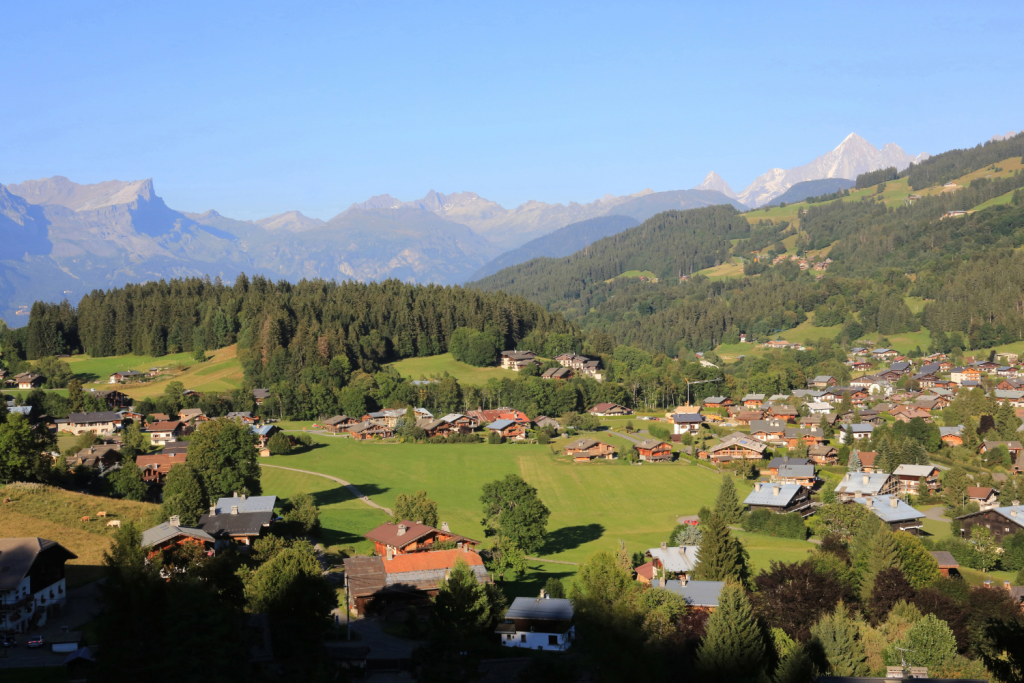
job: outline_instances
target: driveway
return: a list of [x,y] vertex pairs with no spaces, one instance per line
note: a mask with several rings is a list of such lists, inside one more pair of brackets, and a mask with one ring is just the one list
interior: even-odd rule
[[944,516],[945,506],[941,505],[937,505],[924,511],[925,517],[931,520],[945,522],[951,521],[950,518]]
[[285,470],[307,474],[324,478],[331,480],[344,486],[358,499],[365,504],[369,506],[386,512],[389,516],[393,516],[393,512],[390,508],[384,507],[372,501],[366,496],[361,493],[357,487],[342,479],[321,473],[286,467],[260,463],[260,467],[265,467]]
[[71,631],[78,630],[80,626],[96,618],[100,611],[100,589],[102,581],[97,581],[68,591],[67,602],[60,617],[49,619],[46,625],[35,629],[30,634],[17,634],[18,642],[17,647],[0,650],[0,669],[7,668],[53,666],[61,666],[67,655],[63,653],[52,653],[49,645],[36,649],[29,649],[26,645],[29,635],[42,635],[45,643],[61,632],[62,627],[67,627]]
[[[374,618],[352,619],[351,626],[354,635],[358,633],[358,640],[351,641],[351,646],[370,647],[369,657],[375,659],[400,659],[409,658],[414,650],[423,645],[424,641],[409,640],[390,635],[381,630],[379,621]],[[337,608],[331,613],[343,630],[345,626],[345,608]]]

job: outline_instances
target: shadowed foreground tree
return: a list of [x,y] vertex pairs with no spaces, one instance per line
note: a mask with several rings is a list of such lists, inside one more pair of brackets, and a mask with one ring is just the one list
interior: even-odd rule
[[810,635],[810,628],[824,613],[831,612],[844,593],[843,587],[835,577],[818,571],[813,561],[807,560],[800,563],[781,563],[773,561],[769,570],[763,571],[753,579],[758,589],[749,597],[755,611],[762,620],[774,627],[781,628],[789,636],[799,641],[806,641]]
[[861,641],[858,621],[852,616],[844,603],[840,602],[833,612],[822,617],[810,630],[813,644],[818,651],[818,667],[834,676],[864,676],[867,672],[866,655]]
[[188,462],[172,467],[168,474],[163,493],[164,501],[162,507],[163,516],[168,519],[173,515],[178,515],[183,526],[193,527],[197,524],[200,517],[207,511],[208,501],[199,479]]
[[729,580],[746,581],[749,575],[746,550],[738,540],[733,538],[723,518],[716,512],[712,511],[701,521],[702,537],[698,552],[699,563],[693,573],[693,579],[698,580],[721,581]]
[[490,628],[503,616],[507,603],[502,593],[491,584],[485,585],[479,583],[475,574],[465,560],[458,558],[448,577],[440,583],[438,592],[433,601],[433,618],[436,625],[440,630],[465,640]]
[[758,682],[767,681],[767,652],[763,636],[745,592],[741,585],[732,581],[723,588],[719,598],[719,606],[708,618],[705,628],[705,636],[697,652],[696,666],[702,680],[729,682]]
[[498,536],[512,540],[523,552],[529,554],[538,551],[546,539],[549,510],[538,497],[537,490],[516,474],[509,474],[504,479],[496,480],[484,485],[481,499],[485,516],[482,522],[488,536]]

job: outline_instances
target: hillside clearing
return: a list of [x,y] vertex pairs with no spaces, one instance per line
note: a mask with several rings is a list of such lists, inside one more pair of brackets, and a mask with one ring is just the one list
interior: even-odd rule
[[441,376],[446,372],[457,379],[461,384],[477,386],[482,386],[490,379],[512,378],[517,375],[513,371],[496,367],[487,367],[479,368],[455,360],[449,353],[433,356],[409,358],[390,364],[401,376],[417,379]]

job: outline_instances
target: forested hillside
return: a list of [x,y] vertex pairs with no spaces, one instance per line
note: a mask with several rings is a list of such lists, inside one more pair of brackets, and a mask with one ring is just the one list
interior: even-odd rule
[[76,310],[67,303],[52,305],[39,302],[33,306],[28,327],[6,332],[2,343],[16,354],[35,359],[80,349],[93,356],[142,354],[160,357],[166,353],[212,350],[237,342],[248,382],[260,384],[301,375],[301,371],[345,365],[350,369],[376,370],[381,363],[417,355],[428,356],[446,352],[451,335],[458,327],[490,332],[499,344],[511,347],[530,334],[560,333],[578,337],[578,329],[535,304],[501,292],[487,293],[455,287],[411,285],[392,280],[368,284],[314,280],[292,284],[240,276],[232,286],[197,278],[135,285],[85,295]]
[[729,257],[730,240],[749,236],[749,223],[732,206],[713,206],[685,211],[670,211],[657,215],[638,226],[598,241],[570,256],[562,259],[540,258],[504,270],[470,285],[485,291],[503,291],[524,296],[532,300],[557,307],[564,303],[586,297],[594,285],[631,270],[654,272],[659,278],[676,277],[719,264]]
[[918,164],[912,164],[900,174],[900,177],[908,177],[911,189],[918,190],[934,185],[939,185],[1004,159],[1024,155],[1024,132],[1006,140],[991,140],[973,148],[952,150],[933,156]]

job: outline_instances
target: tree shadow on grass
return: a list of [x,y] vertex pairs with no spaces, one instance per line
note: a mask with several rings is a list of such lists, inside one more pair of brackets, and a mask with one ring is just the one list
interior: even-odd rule
[[[567,580],[575,574],[574,568],[566,566],[564,570],[560,568],[553,571],[545,571],[541,569],[541,565],[529,562],[527,573],[513,580],[497,581],[497,584],[510,601],[516,597],[531,596],[537,597],[549,578],[556,578],[562,581],[567,590],[569,586]],[[549,564],[544,567],[551,570],[559,566]]]
[[604,533],[606,527],[597,523],[565,527],[549,533],[546,541],[540,552],[541,556],[554,554],[577,548],[586,543],[598,540]]
[[[354,494],[346,487],[338,484],[336,487],[326,490],[313,493],[314,502],[319,507],[324,507],[333,504],[345,502],[354,498]],[[383,487],[373,484],[359,484],[355,486],[363,495],[371,498],[376,495],[384,493],[388,491],[389,487]]]

